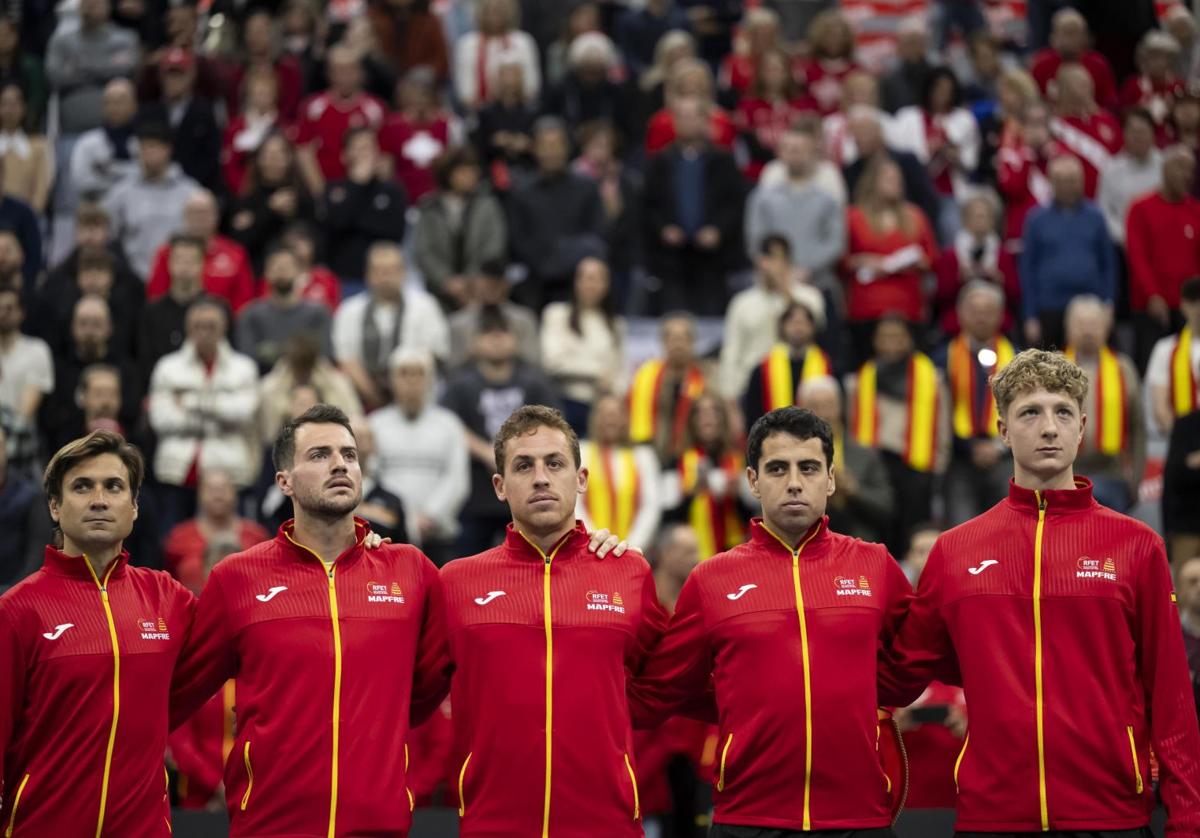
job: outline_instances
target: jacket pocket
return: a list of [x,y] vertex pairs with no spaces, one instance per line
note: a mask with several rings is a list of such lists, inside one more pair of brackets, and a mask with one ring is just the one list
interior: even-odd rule
[[247,778],[247,785],[240,802],[240,810],[245,811],[248,807],[253,789],[254,777],[250,754],[251,743],[247,740],[244,745],[243,754],[244,765]]
[[460,769],[458,781],[458,789],[460,805],[459,808],[459,817],[465,816],[466,807],[465,788],[465,778],[468,765],[474,752],[470,752],[465,758]]
[[27,773],[25,774],[17,788],[13,802],[13,806],[5,832],[5,838],[11,838],[14,831],[18,809],[20,805],[23,793],[31,776]]
[[1144,784],[1139,762],[1136,743],[1133,726],[1126,726],[1135,783],[1135,790],[1138,795],[1144,794]]
[[964,739],[964,743],[955,762],[954,767],[953,776],[956,789],[956,794],[959,790],[959,771],[969,745],[970,733],[968,731]]
[[631,783],[633,794],[633,820],[637,821],[640,820],[640,798],[636,774],[630,760],[628,753],[624,753],[624,763]]
[[724,790],[726,779],[726,771],[728,755],[733,741],[733,734],[729,733],[721,752],[718,775],[717,789],[718,793]]

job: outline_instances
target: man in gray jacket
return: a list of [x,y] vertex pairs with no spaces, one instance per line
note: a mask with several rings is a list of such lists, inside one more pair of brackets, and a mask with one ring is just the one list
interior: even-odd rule
[[103,118],[103,88],[113,78],[132,75],[137,67],[139,52],[136,34],[111,23],[111,9],[109,0],[79,0],[79,22],[68,21],[60,23],[48,44],[45,66],[51,88],[60,95],[59,110],[62,134],[72,136],[100,126]]

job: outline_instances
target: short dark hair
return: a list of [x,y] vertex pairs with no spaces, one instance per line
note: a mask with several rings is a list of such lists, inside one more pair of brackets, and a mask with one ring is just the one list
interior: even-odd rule
[[503,258],[490,258],[479,265],[477,272],[478,276],[497,279],[507,280],[508,272],[508,263]]
[[365,125],[353,126],[347,129],[342,138],[342,150],[347,149],[354,140],[363,135],[368,135],[377,140],[376,131]]
[[138,124],[136,130],[136,137],[140,142],[155,141],[172,146],[174,142],[171,128],[166,122],[156,119],[147,119]]
[[785,257],[790,260],[792,255],[791,241],[781,233],[769,233],[760,240],[758,251],[761,256],[770,256],[775,248],[782,248]]
[[451,174],[457,169],[465,167],[480,168],[480,161],[474,150],[468,146],[455,146],[448,149],[436,159],[433,165],[433,170],[436,183],[441,190],[449,190]]
[[832,467],[834,455],[833,430],[829,424],[810,410],[793,406],[788,406],[773,410],[759,418],[750,429],[747,444],[747,464],[758,471],[764,443],[772,434],[785,433],[802,440],[815,438],[821,441],[827,467]]
[[579,440],[575,432],[559,410],[543,405],[526,405],[517,409],[503,424],[495,436],[493,450],[498,473],[504,475],[507,442],[514,438],[532,433],[540,426],[561,431],[568,441],[576,468],[582,464]]
[[287,421],[279,433],[272,447],[272,461],[277,472],[292,468],[294,464],[296,435],[299,428],[307,424],[336,424],[342,426],[354,437],[354,432],[348,417],[340,408],[329,404],[316,404],[299,416]]
[[199,251],[202,257],[206,254],[206,243],[201,237],[186,233],[176,233],[171,236],[168,241],[168,247],[169,251],[179,247],[191,247]]
[[275,241],[267,247],[263,257],[262,264],[265,270],[266,265],[275,257],[281,254],[285,254],[289,256],[299,264],[300,260],[299,256],[294,248],[289,243],[282,241]]
[[482,334],[499,331],[512,333],[512,325],[500,306],[493,304],[489,304],[481,307],[478,317],[477,326],[477,334]]
[[1151,129],[1155,128],[1155,121],[1153,116],[1146,108],[1138,106],[1132,106],[1124,111],[1121,122],[1122,128],[1126,127],[1131,119],[1138,119],[1142,121]]
[[1186,280],[1181,287],[1181,300],[1192,303],[1196,303],[1200,302],[1200,275]]
[[111,430],[99,429],[69,443],[58,450],[47,465],[43,477],[43,488],[45,496],[50,500],[61,503],[63,480],[68,472],[82,463],[105,454],[113,454],[120,458],[127,470],[131,495],[136,500],[145,474],[144,458],[138,448],[125,440],[123,436]]

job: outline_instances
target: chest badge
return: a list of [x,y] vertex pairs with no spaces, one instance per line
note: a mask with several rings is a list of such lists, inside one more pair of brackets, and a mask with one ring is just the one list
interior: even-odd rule
[[63,634],[67,630],[74,627],[74,625],[70,623],[56,625],[52,632],[43,633],[43,637],[51,641],[59,639]]
[[603,611],[622,614],[626,613],[622,596],[618,591],[611,594],[594,591],[589,591],[586,595],[586,610],[591,611]]
[[406,601],[401,588],[397,582],[393,581],[389,585],[372,581],[367,584],[368,592],[367,602],[378,603],[402,604]]
[[861,575],[857,579],[838,575],[834,579],[836,595],[840,597],[872,597],[873,593],[870,587],[869,581],[865,575]]
[[1102,579],[1113,582],[1117,582],[1117,574],[1114,560],[1109,556],[1102,561],[1084,556],[1077,559],[1077,566],[1076,577],[1084,579]]
[[137,624],[140,631],[141,640],[164,641],[170,641],[170,633],[163,617],[159,617],[155,620],[139,619]]

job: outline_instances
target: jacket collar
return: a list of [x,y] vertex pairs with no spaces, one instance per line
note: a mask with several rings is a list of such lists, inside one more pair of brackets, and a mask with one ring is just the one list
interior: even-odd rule
[[588,532],[581,521],[576,520],[575,527],[563,536],[549,552],[544,552],[512,523],[506,527],[505,546],[511,553],[519,558],[542,562],[552,559],[559,555],[566,556],[587,541]]
[[[317,559],[320,564],[325,564],[313,550],[296,540],[294,536],[295,521],[294,518],[283,523],[278,530],[276,541],[290,555],[302,561]],[[354,515],[355,533],[355,543],[333,560],[336,565],[353,558],[360,554],[366,537],[370,531],[370,524],[364,519]]]
[[793,556],[794,550],[806,553],[823,549],[829,542],[828,516],[824,516],[809,528],[797,545],[790,545],[779,535],[769,528],[761,517],[752,518],[750,540],[755,547],[782,555]]
[[1038,514],[1040,501],[1044,497],[1046,514],[1066,514],[1085,510],[1098,506],[1093,497],[1093,485],[1089,479],[1082,477],[1075,477],[1075,489],[1045,490],[1037,491],[1018,486],[1014,480],[1010,479],[1009,488],[1008,503],[1017,510],[1034,514]]
[[103,575],[98,578],[84,556],[70,556],[55,546],[47,545],[45,549],[43,569],[51,574],[95,583],[99,587],[104,580],[124,577],[130,554],[123,550],[110,564]]

